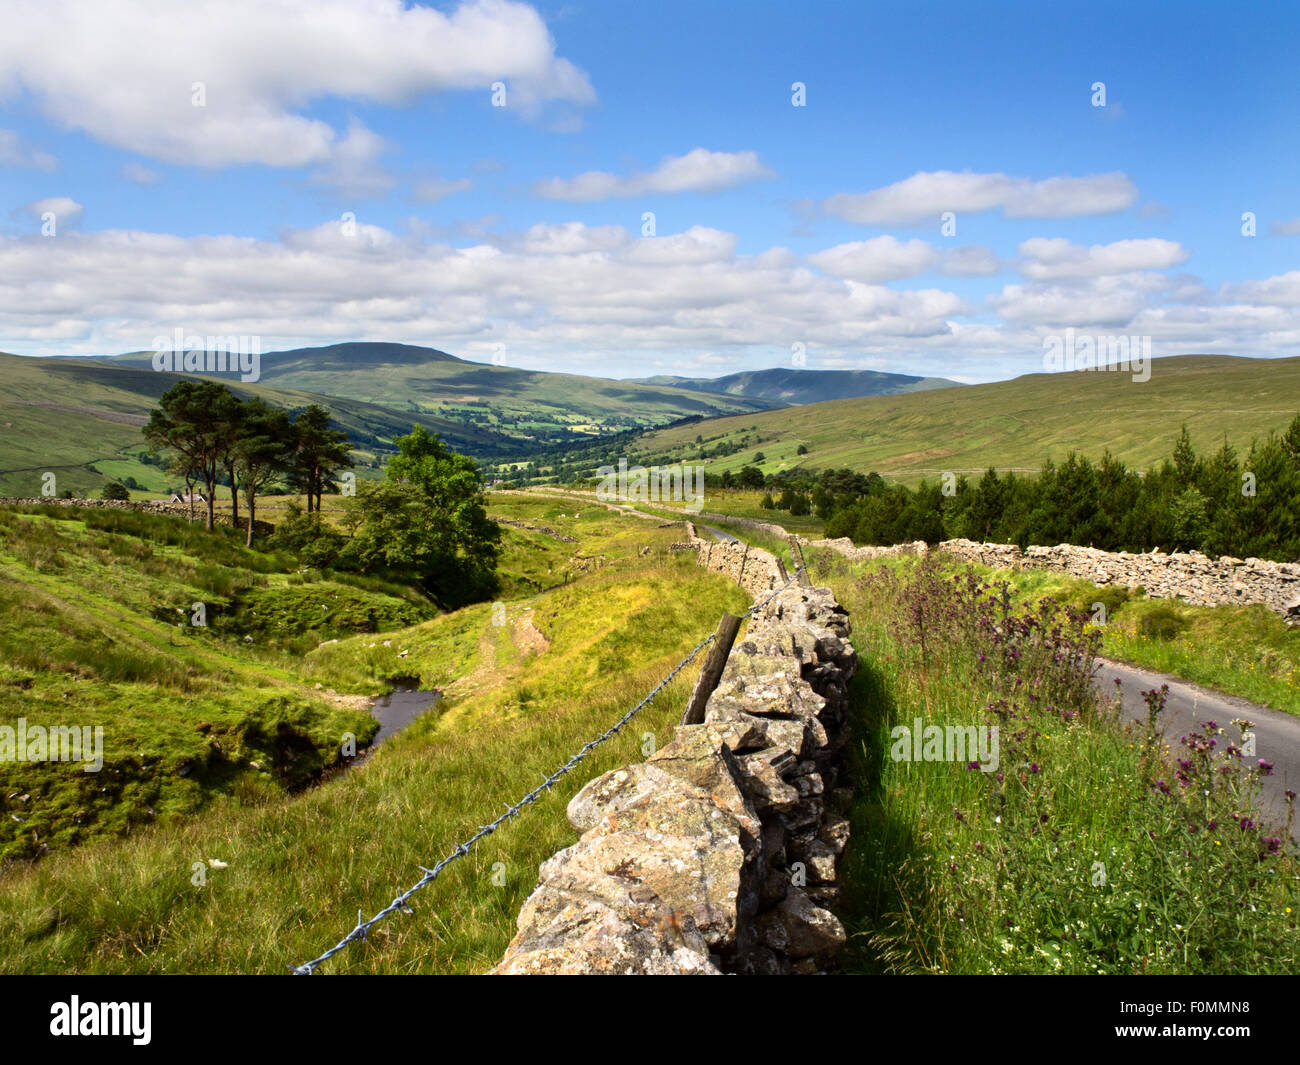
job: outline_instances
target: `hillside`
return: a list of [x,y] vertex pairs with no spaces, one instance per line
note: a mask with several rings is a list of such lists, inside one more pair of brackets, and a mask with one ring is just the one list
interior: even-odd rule
[[1137,384],[1127,374],[1090,372],[1063,375],[1033,374],[1002,382],[883,397],[838,400],[663,430],[642,436],[630,461],[645,463],[696,459],[702,448],[741,445],[733,454],[706,460],[708,470],[719,473],[756,463],[767,474],[785,469],[848,467],[911,483],[946,472],[977,473],[990,466],[1036,472],[1046,458],[1061,459],[1072,449],[1096,457],[1106,450],[1139,468],[1168,456],[1184,423],[1198,449],[1218,446],[1225,433],[1240,450],[1272,429],[1283,430],[1300,409],[1300,358],[1262,359],[1188,354],[1153,361],[1150,381]]
[[[384,635],[311,630],[281,653],[208,631],[181,635],[148,612],[212,594],[203,584],[270,558],[178,521],[156,518],[187,541],[173,550],[127,530],[91,529],[66,512],[57,518],[0,511],[6,584],[24,612],[6,609],[0,639],[11,666],[0,682],[0,721],[47,718],[105,723],[105,769],[97,776],[67,765],[7,767],[0,801],[9,845],[24,858],[32,824],[64,832],[40,860],[6,868],[0,911],[0,972],[283,972],[338,940],[362,906],[370,913],[390,900],[395,889],[490,820],[643,698],[726,612],[740,613],[748,599],[735,585],[669,549],[681,531],[560,500],[501,494],[492,512],[526,527],[508,526],[502,604],[484,602],[413,625],[394,609],[375,626]],[[330,972],[481,972],[500,958],[542,860],[575,838],[564,807],[585,780],[629,761],[648,742],[668,742],[699,667],[685,670],[624,730],[512,824],[491,837],[419,897],[415,918],[383,927],[367,947],[338,956]],[[263,747],[286,734],[274,726],[319,708],[312,737],[325,749],[349,728],[362,738],[363,713],[332,709],[320,684],[361,696],[400,678],[444,693],[441,702],[357,766],[290,795],[270,783]],[[289,617],[320,618],[319,602],[348,590],[324,579],[297,585],[273,571],[259,594],[298,592],[311,599]],[[91,790],[96,831],[78,827],[77,788]],[[204,802],[187,758],[203,767],[205,783],[225,783]],[[18,627],[35,611],[39,627],[25,638]],[[111,522],[119,512],[83,511],[79,515]],[[149,787],[162,788],[169,807],[153,802]],[[111,674],[112,660],[142,676]],[[211,859],[202,886],[190,877]],[[526,585],[562,583],[542,595]],[[128,813],[144,814],[126,833]],[[67,559],[56,573],[46,561]]]
[[[161,492],[172,482],[159,467],[140,462],[139,456],[146,448],[140,431],[160,396],[180,377],[126,364],[113,366],[95,360],[30,358],[0,353],[0,495],[38,495],[43,471],[55,472],[58,490],[70,489],[79,494],[96,491],[109,480],[130,476],[153,491]],[[498,434],[425,412],[395,411],[349,396],[328,396],[260,383],[245,384],[235,381],[231,387],[244,398],[257,394],[273,404],[295,409],[317,402],[329,408],[337,425],[349,434],[363,463],[373,459],[373,448],[409,431],[415,421],[438,433],[454,448],[476,455],[502,447]]]
[[[376,730],[365,699],[344,699],[310,684],[301,667],[301,655],[327,639],[412,624],[436,612],[423,597],[393,595],[379,581],[305,578],[290,556],[247,551],[232,530],[208,531],[182,520],[116,510],[46,507],[0,513],[0,722],[102,728],[102,770],[46,761],[0,759],[0,864],[194,815],[224,795],[272,795],[310,782],[339,760],[338,737],[350,730],[364,746]],[[356,692],[385,691],[384,681],[355,668],[332,679]],[[196,625],[195,604],[204,607]]]
[[759,371],[744,371],[716,378],[694,378],[663,376],[640,379],[641,383],[671,386],[709,393],[737,396],[783,405],[798,405],[840,399],[899,394],[960,386],[958,382],[941,378],[923,377],[866,370],[812,370],[789,368],[773,368]]
[[[436,349],[400,344],[366,342],[272,352],[261,355],[261,384],[340,397],[385,408],[408,419],[417,413],[447,420],[473,440],[487,436],[492,446],[478,444],[466,450],[475,455],[519,454],[521,447],[554,444],[579,437],[632,428],[659,426],[690,416],[712,416],[766,409],[773,403],[739,396],[708,395],[687,389],[470,362]],[[149,367],[149,353],[103,357],[96,361],[109,366]]]

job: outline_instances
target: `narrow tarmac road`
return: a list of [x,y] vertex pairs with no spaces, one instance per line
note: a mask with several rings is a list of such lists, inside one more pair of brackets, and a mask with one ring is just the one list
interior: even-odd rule
[[[1209,690],[1168,674],[1159,673],[1100,658],[1093,682],[1104,698],[1114,697],[1115,679],[1119,679],[1123,718],[1145,726],[1148,711],[1140,693],[1167,684],[1169,689],[1166,707],[1157,720],[1161,732],[1173,751],[1177,751],[1179,738],[1210,720],[1227,730],[1227,736],[1235,740],[1237,732],[1229,723],[1235,718],[1243,718],[1255,723],[1256,748],[1255,757],[1273,764],[1273,774],[1264,778],[1261,798],[1263,819],[1280,828],[1286,824],[1287,804],[1283,793],[1287,789],[1300,792],[1300,718],[1258,705],[1241,698]],[[1300,821],[1292,829],[1292,837],[1300,841]]]
[[713,535],[718,541],[725,542],[739,542],[738,538],[722,530],[709,526],[700,526],[699,528]]

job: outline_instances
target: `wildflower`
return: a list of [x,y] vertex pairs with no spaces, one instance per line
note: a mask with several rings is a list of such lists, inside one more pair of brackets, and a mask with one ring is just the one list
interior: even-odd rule
[[1259,759],[1259,768],[1261,773],[1266,776],[1272,774],[1273,770],[1273,764],[1268,762],[1263,759]]

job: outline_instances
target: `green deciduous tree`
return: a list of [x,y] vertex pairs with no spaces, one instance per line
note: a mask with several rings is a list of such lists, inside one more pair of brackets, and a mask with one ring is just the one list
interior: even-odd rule
[[501,537],[500,528],[487,517],[480,472],[474,461],[447,448],[437,436],[416,425],[411,434],[397,439],[398,454],[388,462],[386,481],[361,486],[356,503],[363,520],[348,550],[362,569],[398,571],[416,577],[435,601],[448,608],[481,599],[496,589],[495,567]]

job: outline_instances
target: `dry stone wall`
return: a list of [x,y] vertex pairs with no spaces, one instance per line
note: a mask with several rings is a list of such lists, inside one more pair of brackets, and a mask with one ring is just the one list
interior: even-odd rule
[[[1121,585],[1130,589],[1143,588],[1150,597],[1174,599],[1202,606],[1262,604],[1294,623],[1300,623],[1300,565],[1249,558],[1243,560],[1224,555],[1214,560],[1198,552],[1150,553],[1111,552],[1065,544],[1053,547],[1031,546],[1025,550],[1011,544],[981,543],[960,539],[938,543],[936,550],[959,560],[1001,569],[1037,568],[1060,572],[1101,585]],[[854,560],[924,553],[928,547],[922,542],[885,547],[855,547],[848,538],[807,542],[813,547],[825,547]]]
[[[99,509],[111,509],[134,510],[149,514],[166,515],[189,518],[190,509],[188,504],[179,504],[162,501],[142,501],[44,497],[34,498],[0,497],[0,505],[22,506],[49,505]],[[206,520],[206,504],[196,504],[194,508],[194,520]],[[232,521],[230,514],[218,512],[213,517],[217,524],[231,525]],[[247,523],[245,518],[243,523],[246,528]]]
[[759,974],[823,971],[846,937],[831,909],[837,898],[836,865],[848,839],[848,790],[837,785],[847,726],[847,686],[857,666],[847,615],[829,589],[788,584],[781,561],[763,550],[700,541],[688,525],[688,543],[703,565],[733,577],[763,603],[734,647],[700,725],[677,726],[673,741],[643,762],[604,774],[587,784],[569,803],[567,814],[582,838],[541,865],[538,885],[520,910],[517,933],[494,973]]

